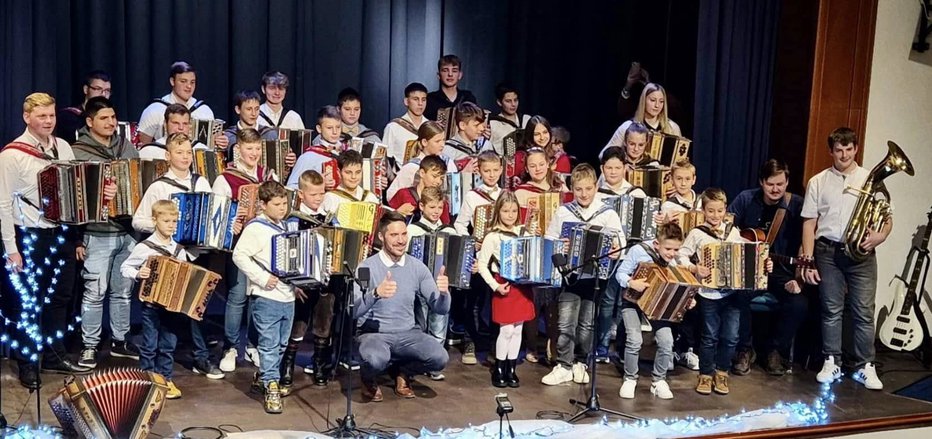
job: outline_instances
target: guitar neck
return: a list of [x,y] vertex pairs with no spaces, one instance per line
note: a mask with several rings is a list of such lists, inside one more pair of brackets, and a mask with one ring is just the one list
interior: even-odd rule
[[932,213],[930,213],[929,221],[925,228],[923,238],[919,247],[910,251],[907,258],[908,261],[909,256],[915,255],[913,261],[914,267],[910,277],[903,306],[901,313],[908,313],[917,297],[916,295],[917,291],[918,283],[924,263],[924,259],[921,252],[927,249],[932,233]]

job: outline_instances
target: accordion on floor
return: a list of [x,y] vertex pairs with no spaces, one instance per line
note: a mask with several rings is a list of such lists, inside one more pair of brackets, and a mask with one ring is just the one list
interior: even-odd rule
[[110,162],[85,162],[54,162],[41,170],[38,174],[38,189],[44,216],[47,220],[58,223],[79,224],[107,222],[110,216],[109,203],[104,203],[103,188],[112,179]]
[[473,236],[477,242],[482,242],[491,229],[492,227],[492,219],[494,211],[494,204],[484,204],[486,205],[479,206],[475,208],[472,224],[473,226]]
[[624,299],[636,303],[646,317],[650,320],[677,322],[682,321],[690,300],[697,294],[701,284],[687,268],[675,266],[662,267],[653,263],[641,263],[630,279],[645,280],[649,285],[645,291],[639,292],[628,288],[624,293]]
[[345,261],[350,269],[355,271],[361,262],[368,256],[369,250],[368,233],[350,229],[330,227],[319,227],[315,231],[325,238],[329,247],[329,266],[326,270],[332,275],[345,275],[349,274],[343,265]]
[[209,149],[195,149],[192,166],[193,172],[206,178],[211,185],[212,185],[218,176],[224,171],[226,163],[226,155],[224,151],[211,148]]
[[670,168],[658,168],[644,167],[627,171],[627,179],[632,185],[641,187],[649,197],[659,198],[662,200],[666,200],[666,194],[673,190]]
[[201,143],[211,149],[215,148],[215,138],[223,135],[224,121],[219,119],[210,120],[200,119],[192,119],[189,133],[192,140]]
[[765,243],[744,243],[722,242],[704,245],[700,249],[700,264],[710,268],[711,275],[701,280],[703,287],[715,289],[751,290],[766,290],[768,276],[766,272],[766,262],[769,252],[769,245]]
[[178,206],[180,214],[176,231],[172,238],[181,245],[216,250],[231,251],[234,237],[233,228],[238,212],[238,203],[227,197],[208,193],[200,193],[184,192],[172,194],[172,200]]
[[644,241],[656,239],[657,229],[653,216],[660,211],[662,199],[653,197],[641,198],[635,197],[630,194],[625,194],[620,196],[605,199],[604,203],[610,206],[618,213],[626,239]]
[[162,409],[168,388],[168,384],[162,375],[133,368],[117,368],[95,372],[89,375],[66,378],[65,387],[54,394],[48,401],[62,428],[64,437],[82,437],[90,439],[144,439],[148,437]]
[[437,233],[413,237],[412,236],[408,253],[424,263],[435,276],[439,274],[440,268],[444,266],[451,286],[462,289],[469,289],[473,267],[476,261],[475,242],[472,237],[461,236],[444,233]]
[[563,242],[558,240],[552,240],[541,237],[520,237],[502,241],[500,249],[499,274],[504,278],[516,284],[548,285],[559,288],[562,280],[558,267],[553,264],[552,255],[563,252]]
[[[564,222],[561,232],[561,238],[569,239],[569,246],[567,250],[567,262],[569,267],[576,267],[595,257],[608,254],[612,249],[613,245],[619,237],[619,230],[577,222]],[[606,256],[599,259],[593,263],[577,269],[573,273],[582,278],[591,278],[596,276],[600,279],[608,279],[612,272],[614,260]]]
[[313,230],[303,230],[294,232],[288,232],[275,235],[272,239],[272,257],[271,270],[275,276],[285,282],[295,286],[317,286],[326,285],[329,280],[331,266],[329,244],[325,236]]
[[649,131],[647,141],[647,147],[645,151],[650,157],[656,160],[663,166],[672,168],[678,162],[682,160],[688,159],[689,152],[691,145],[690,139],[660,132]]
[[450,210],[450,215],[455,216],[459,215],[466,194],[473,190],[474,187],[481,185],[481,176],[477,173],[461,173],[449,173],[445,174],[444,185],[444,192],[447,198]]
[[559,192],[544,192],[530,198],[525,213],[524,223],[528,234],[540,236],[545,233],[549,225],[563,201],[563,194]]
[[297,157],[311,149],[312,143],[314,136],[314,131],[310,129],[294,129],[278,128],[278,140],[287,140],[291,150]]
[[168,256],[154,255],[149,257],[146,263],[151,272],[150,276],[140,282],[139,293],[140,301],[160,305],[168,311],[185,314],[196,320],[201,320],[211,296],[222,276],[191,263],[180,261]]

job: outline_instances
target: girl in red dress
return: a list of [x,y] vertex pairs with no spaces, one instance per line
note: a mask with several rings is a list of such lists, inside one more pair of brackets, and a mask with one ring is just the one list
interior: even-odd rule
[[521,343],[523,323],[535,318],[535,309],[531,287],[527,285],[518,285],[512,284],[498,274],[501,246],[502,242],[523,235],[523,229],[518,223],[519,206],[514,193],[506,190],[500,195],[493,208],[492,231],[485,236],[478,258],[479,273],[493,291],[492,304],[492,321],[501,326],[495,348],[496,363],[492,372],[492,384],[496,387],[519,387],[519,380],[515,371]]

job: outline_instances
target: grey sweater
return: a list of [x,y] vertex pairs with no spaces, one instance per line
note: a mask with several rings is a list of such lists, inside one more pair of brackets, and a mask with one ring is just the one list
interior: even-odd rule
[[[388,267],[382,259],[382,252],[363,260],[359,267],[368,267],[370,271],[370,287],[364,293],[356,286],[354,300],[356,317],[362,319],[360,326],[362,332],[399,333],[417,328],[414,316],[415,298],[420,296],[420,300],[426,302],[435,314],[448,314],[450,307],[450,294],[439,292],[435,279],[423,263],[407,255],[402,259],[403,266]],[[372,292],[385,278],[390,270],[393,280],[397,281],[397,292],[392,298],[376,298]]]
[[[87,127],[83,127],[78,131],[79,137],[72,147],[76,160],[87,161],[110,161],[120,159],[130,159],[139,157],[137,149],[125,138],[115,135],[111,137],[110,145],[103,145],[88,134]],[[83,231],[87,234],[108,235],[133,232],[130,223],[131,217],[112,219],[107,223],[98,223],[88,224]]]

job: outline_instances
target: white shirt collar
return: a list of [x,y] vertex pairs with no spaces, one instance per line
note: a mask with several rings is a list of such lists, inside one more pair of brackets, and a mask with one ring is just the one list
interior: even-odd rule
[[44,144],[27,128],[23,134],[31,141],[33,147],[39,148],[42,152],[47,153],[57,147],[57,142],[53,134],[48,136],[49,142],[48,144]]
[[397,263],[388,255],[383,248],[378,254],[381,261],[386,267],[390,267],[397,264],[402,267],[404,267],[406,260],[406,255],[403,255]]
[[630,183],[625,178],[618,187],[612,187],[607,181],[603,184],[602,188],[607,189],[613,192],[620,194],[634,186]]
[[242,121],[243,120],[239,120],[237,123],[237,128],[241,130],[243,129],[250,128],[254,129],[258,131],[259,130],[258,123],[258,119],[256,125],[252,126],[245,126]]
[[300,211],[303,213],[313,215],[321,215],[325,214],[324,212],[320,210],[316,210],[312,209],[303,202],[301,202],[300,207]]
[[443,227],[443,223],[439,220],[435,222],[432,222],[425,218],[427,217],[422,216],[420,220],[418,221],[430,227],[435,230],[437,230],[442,227]]

